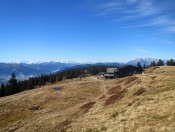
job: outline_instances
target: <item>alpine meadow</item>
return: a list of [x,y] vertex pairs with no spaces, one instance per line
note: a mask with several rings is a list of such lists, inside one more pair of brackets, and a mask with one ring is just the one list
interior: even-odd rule
[[81,0],[0,0],[0,44],[1,48],[0,55],[0,132],[175,132],[175,36],[175,0],[169,0]]

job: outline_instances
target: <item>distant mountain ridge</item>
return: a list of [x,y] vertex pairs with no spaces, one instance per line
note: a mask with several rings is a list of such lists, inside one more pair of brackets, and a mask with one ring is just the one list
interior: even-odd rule
[[30,77],[39,75],[43,74],[47,74],[51,73],[64,69],[77,65],[78,64],[73,63],[69,63],[53,62],[43,62],[41,63],[9,63],[0,63],[0,83],[3,82],[5,81],[3,80],[9,80],[10,77],[12,73],[16,73],[15,74],[17,78],[17,79],[24,80],[29,78]]
[[18,63],[14,62],[10,63],[5,63],[1,62],[0,65],[0,83],[5,82],[10,79],[12,73],[16,73],[15,74],[18,80],[24,80],[29,78],[30,77],[38,76],[39,75],[44,74],[48,74],[57,72],[61,70],[67,69],[73,67],[71,68],[82,67],[86,67],[92,65],[96,65],[113,66],[119,66],[122,64],[116,63],[112,63],[108,62],[104,63],[89,63],[91,64],[86,63],[82,63],[71,61],[53,62],[55,61],[43,62],[32,63],[21,61],[23,62]]
[[[54,63],[58,63],[71,64],[83,64],[83,62],[81,62],[70,60],[60,60],[56,61],[35,61],[37,62],[33,61],[34,62],[30,61],[22,61],[16,62],[14,61],[10,62],[6,62],[9,64],[41,64]],[[5,62],[0,62],[0,63],[4,63]]]
[[[145,64],[147,66],[151,64],[151,62],[155,61],[157,63],[159,59],[149,58],[137,58],[128,62],[127,63],[127,64],[132,65],[137,65],[138,62],[140,62],[142,66]],[[166,64],[167,60],[163,60],[164,64]]]
[[[60,71],[68,68],[85,67],[92,65],[97,65],[110,66],[117,67],[123,65],[126,63],[113,62],[94,63],[84,63],[67,60],[62,60],[64,61],[60,61],[54,62],[56,61],[42,62],[32,62],[22,61],[19,63],[14,62],[10,63],[6,63],[0,62],[0,85],[2,82],[6,82],[10,77],[12,73],[15,73],[17,79],[22,80],[29,79],[27,78],[37,76],[43,74],[48,74]],[[137,65],[138,62],[140,62],[143,67],[144,63],[146,65],[150,65],[150,63],[154,61],[157,62],[158,60],[159,59],[145,58],[137,58],[128,62],[126,64],[131,65]],[[164,60],[164,63],[166,63],[166,60]]]

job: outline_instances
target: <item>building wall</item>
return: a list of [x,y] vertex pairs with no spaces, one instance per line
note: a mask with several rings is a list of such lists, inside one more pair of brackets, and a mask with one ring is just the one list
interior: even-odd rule
[[116,68],[107,68],[107,73],[113,73],[113,74],[119,70]]

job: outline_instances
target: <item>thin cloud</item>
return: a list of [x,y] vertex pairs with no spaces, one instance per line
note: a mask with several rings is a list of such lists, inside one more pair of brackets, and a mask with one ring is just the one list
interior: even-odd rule
[[150,24],[152,23],[148,24],[138,25],[134,25],[122,27],[120,28],[134,28],[147,27],[154,26],[154,24]]
[[175,20],[173,19],[167,18],[169,17],[162,16],[160,17],[158,17],[153,20],[152,21],[153,26],[154,25],[163,27],[164,30],[168,32],[175,33]]
[[158,14],[161,12],[158,8],[155,7],[154,3],[150,0],[141,0],[141,3],[140,1],[137,7],[136,6],[136,11],[138,12],[135,12],[142,16],[148,16]]
[[120,2],[116,2],[112,1],[114,2],[110,2],[102,4],[101,5],[97,7],[100,11],[101,9],[100,13],[99,13],[95,16],[105,16],[113,14],[118,14],[118,12],[124,9],[122,3]]
[[121,27],[124,28],[138,28],[145,27],[149,27],[153,26],[162,27],[162,29],[166,32],[171,33],[175,33],[175,20],[162,16],[160,17],[158,17],[152,20],[151,21],[141,25],[136,24],[138,25],[132,25]]
[[[122,1],[112,1],[105,3],[99,7],[100,12],[98,16],[112,16],[113,21],[116,22],[127,22],[131,23],[131,21],[135,21],[139,19],[139,22],[122,27],[123,28],[138,28],[152,26],[163,29],[166,32],[171,33],[175,33],[175,19],[172,15],[172,10],[173,10],[171,2],[162,2],[154,0],[126,0]],[[142,22],[146,24],[138,24]],[[146,18],[146,22],[145,20]]]
[[166,42],[169,44],[173,44],[175,42],[168,41],[170,42]]
[[175,25],[171,26],[169,26],[164,29],[168,32],[175,33]]
[[[110,15],[111,12],[116,12],[116,14],[116,15],[118,14],[122,14],[125,16],[123,17],[128,17],[132,16],[132,18],[137,17],[153,15],[159,13],[160,11],[153,6],[153,2],[150,0],[126,0],[122,2],[120,1],[110,2],[100,5],[99,8],[101,9],[101,13],[106,15]],[[118,11],[120,10],[120,12],[117,12]],[[132,4],[135,3],[135,5]]]

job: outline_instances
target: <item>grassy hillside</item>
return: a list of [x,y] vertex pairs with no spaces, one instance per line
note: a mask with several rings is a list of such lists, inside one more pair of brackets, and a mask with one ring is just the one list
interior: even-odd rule
[[[166,131],[175,132],[175,67],[153,67],[146,70],[144,74],[135,76],[109,80],[98,80],[94,77],[90,77],[82,79],[75,79],[63,81],[53,85],[49,85],[41,88],[23,92],[18,94],[6,97],[0,98],[0,131],[53,131],[85,131],[89,132],[98,131],[121,132],[164,132]],[[54,91],[54,87],[60,87],[62,91]]]

